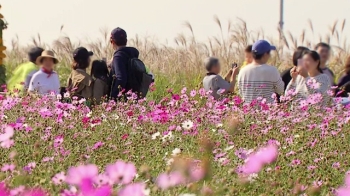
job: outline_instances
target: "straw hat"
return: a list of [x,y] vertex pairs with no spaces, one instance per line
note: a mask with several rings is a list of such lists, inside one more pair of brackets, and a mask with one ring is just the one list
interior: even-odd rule
[[36,60],[36,64],[39,64],[37,65],[41,64],[42,59],[45,58],[52,58],[54,62],[54,64],[57,64],[59,62],[57,58],[55,57],[53,52],[49,50],[44,50],[41,55],[42,56],[39,56]]

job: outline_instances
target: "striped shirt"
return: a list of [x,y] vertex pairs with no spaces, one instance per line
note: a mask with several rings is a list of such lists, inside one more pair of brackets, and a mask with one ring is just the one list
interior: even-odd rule
[[318,93],[322,94],[323,100],[325,102],[329,101],[330,97],[327,92],[327,91],[331,89],[331,81],[328,75],[326,74],[320,74],[314,77],[309,77],[305,78],[302,76],[298,75],[295,81],[291,80],[287,87],[286,91],[286,95],[290,93],[287,91],[294,90],[296,94],[296,95],[295,99],[299,99],[304,100],[312,94]]
[[249,103],[254,100],[260,97],[265,99],[269,104],[274,102],[273,94],[276,93],[280,95],[284,93],[284,83],[281,78],[280,74],[276,67],[270,66],[265,64],[259,65],[249,64],[240,70],[238,77],[238,84],[239,92],[242,97],[244,101]]

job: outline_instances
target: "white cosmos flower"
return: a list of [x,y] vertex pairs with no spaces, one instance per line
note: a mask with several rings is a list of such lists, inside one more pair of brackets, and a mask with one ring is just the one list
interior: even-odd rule
[[248,179],[250,182],[254,182],[256,179],[257,177],[258,179],[258,174],[254,173],[252,175],[251,173],[248,177]]
[[233,145],[231,146],[230,146],[224,149],[226,151],[228,151],[234,148],[234,145]]
[[151,138],[152,136],[152,140],[155,140],[159,135],[160,137],[160,132],[155,132],[157,133],[152,134]]
[[298,135],[293,136],[296,138],[299,138],[301,136],[297,134]]
[[85,116],[90,117],[92,116],[92,111],[91,111]]
[[170,159],[168,159],[166,164],[168,165],[166,166],[170,166],[174,161],[173,157],[172,159],[171,157]]
[[184,128],[186,130],[190,130],[193,126],[193,122],[189,120],[186,121],[182,123],[182,128]]
[[181,149],[177,148],[175,148],[172,152],[172,156],[176,156],[181,153]]
[[217,124],[217,128],[223,127],[223,125],[224,124],[221,123]]

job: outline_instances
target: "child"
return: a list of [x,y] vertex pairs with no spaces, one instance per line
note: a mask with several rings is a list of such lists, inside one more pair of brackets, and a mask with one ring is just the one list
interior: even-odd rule
[[106,62],[102,60],[96,60],[92,62],[91,75],[95,80],[93,90],[93,98],[96,104],[100,104],[101,102],[101,98],[107,96],[109,92],[108,82],[109,74],[108,68]]
[[252,63],[253,59],[252,54],[252,45],[248,45],[245,49],[245,60],[242,66],[240,67],[242,68],[247,65],[251,63]]

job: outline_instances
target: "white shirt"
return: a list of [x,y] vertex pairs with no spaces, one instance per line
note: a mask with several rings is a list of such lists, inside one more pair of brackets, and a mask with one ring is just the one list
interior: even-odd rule
[[245,102],[249,103],[254,100],[260,97],[264,99],[269,103],[273,103],[275,99],[271,97],[275,93],[280,95],[284,93],[284,83],[281,78],[280,74],[276,67],[264,64],[260,65],[250,64],[242,68],[239,73],[238,78],[238,84],[239,92]]
[[41,70],[38,70],[32,77],[29,85],[29,89],[28,90],[32,92],[37,92],[37,93],[42,95],[49,94],[53,92],[56,94],[59,94],[60,92],[60,83],[58,75],[56,72],[53,72],[50,76],[46,73]]
[[286,94],[288,94],[290,90],[295,90],[296,95],[296,99],[307,99],[311,94],[318,93],[322,94],[324,104],[328,103],[330,98],[330,97],[327,92],[327,91],[331,89],[331,85],[332,85],[331,81],[328,75],[326,74],[320,74],[314,77],[309,77],[305,78],[299,75],[297,77],[295,81],[291,80],[287,87],[286,92]]

